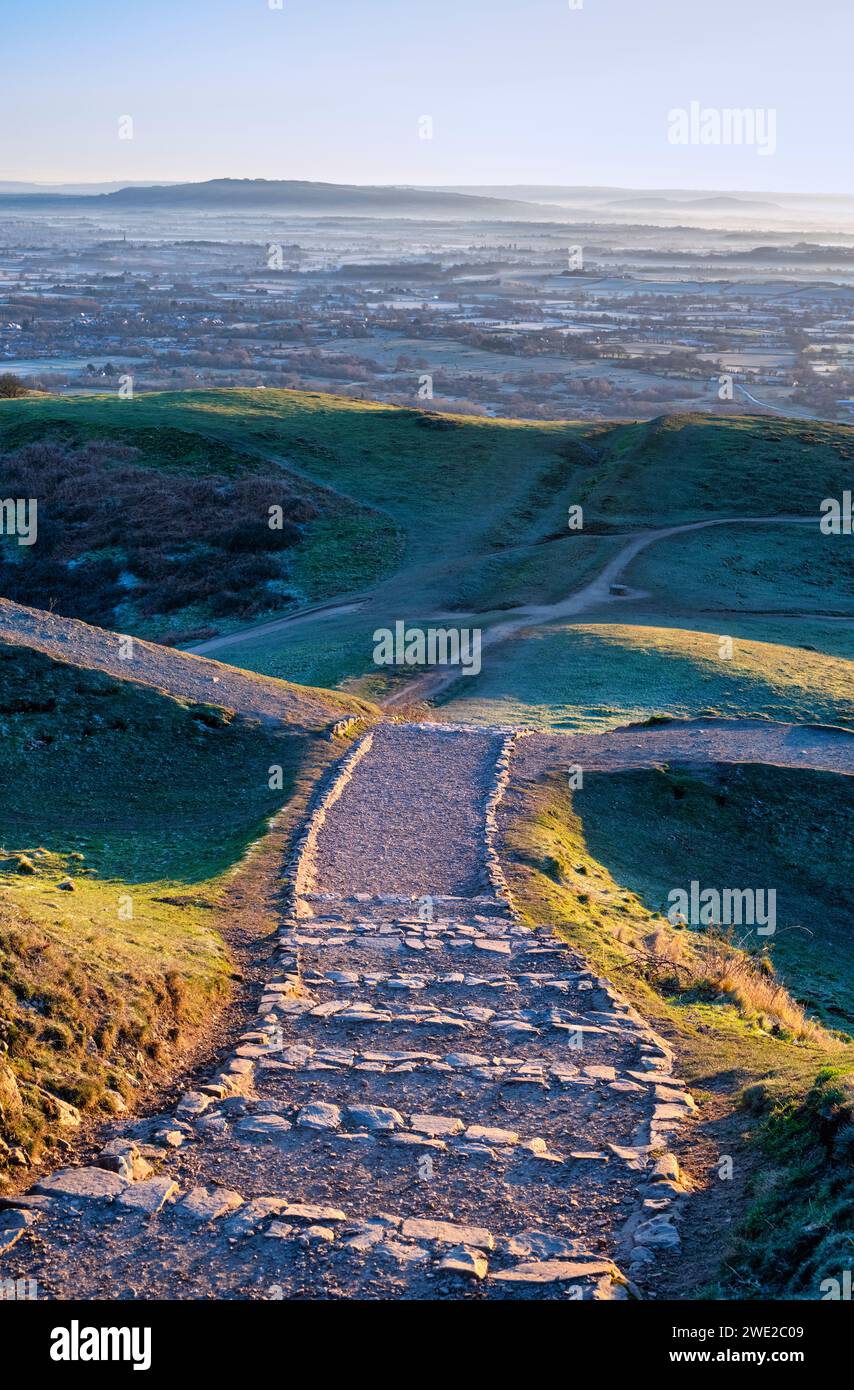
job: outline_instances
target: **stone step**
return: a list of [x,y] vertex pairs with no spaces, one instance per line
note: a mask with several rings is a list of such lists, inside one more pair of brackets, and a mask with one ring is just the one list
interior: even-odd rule
[[[256,1145],[272,1142],[308,1148],[307,1159],[311,1161],[310,1146],[316,1134],[339,1139],[344,1143],[386,1143],[407,1149],[491,1159],[498,1158],[561,1164],[571,1160],[571,1150],[558,1155],[540,1135],[526,1134],[502,1124],[485,1112],[474,1122],[457,1114],[425,1112],[402,1113],[392,1106],[360,1101],[343,1104],[314,1099],[302,1105],[248,1107],[248,1113],[230,1116],[229,1138]],[[200,1121],[198,1127],[204,1132],[218,1118],[215,1114]],[[227,1135],[218,1129],[219,1138]]]
[[[358,743],[320,795],[285,896],[290,913],[279,932],[256,1015],[232,1054],[166,1114],[121,1123],[93,1166],[60,1170],[0,1221],[0,1245],[8,1261],[42,1259],[58,1296],[111,1297],[144,1279],[146,1297],[341,1299],[620,1299],[634,1292],[612,1259],[640,1272],[680,1242],[675,1220],[684,1189],[669,1140],[694,1105],[674,1074],[672,1052],[614,989],[548,927],[528,929],[510,912],[494,848],[495,814],[510,751],[503,732],[380,725]],[[33,1225],[36,1242],[21,1238]]]
[[[340,1139],[344,1146],[389,1134],[399,1146],[414,1148],[417,1135],[445,1141],[448,1152],[462,1152],[469,1143],[503,1146],[498,1134],[492,1141],[479,1132],[486,1129],[516,1133],[518,1141],[505,1141],[509,1148],[534,1137],[544,1142],[524,1152],[547,1151],[565,1159],[575,1153],[599,1152],[607,1159],[614,1155],[636,1167],[645,1165],[649,1124],[658,1107],[656,1088],[602,1078],[596,1066],[547,1090],[535,1073],[522,1072],[515,1081],[488,1086],[454,1070],[440,1075],[430,1071],[384,1074],[377,1071],[267,1073],[261,1099],[229,1098],[211,1105],[194,1122],[196,1135],[203,1141],[273,1143],[290,1150],[306,1146],[306,1139],[315,1133]],[[358,1120],[362,1112],[379,1116],[376,1124]],[[481,1151],[484,1160],[496,1156]]]
[[429,955],[424,967],[409,968],[409,959],[400,960],[392,969],[388,960],[359,959],[338,967],[326,962],[321,953],[301,952],[299,967],[299,990],[315,998],[324,1008],[338,1001],[357,1000],[379,1007],[405,1008],[414,1005],[448,1009],[487,1008],[494,1012],[526,1010],[561,1011],[583,1023],[623,1027],[630,1020],[645,1028],[629,1011],[590,1008],[591,991],[580,987],[583,979],[573,974],[551,977],[523,971],[493,972],[490,959],[485,960],[486,971],[476,968],[433,971]]
[[304,969],[301,974],[302,984],[310,990],[329,989],[396,991],[413,993],[447,991],[458,998],[466,994],[476,997],[491,993],[529,991],[550,991],[557,999],[571,993],[585,976],[578,971],[559,974],[524,972],[516,974],[474,971],[424,972],[406,968],[405,961],[398,970],[324,969],[320,961]]
[[[627,1072],[581,1055],[573,1062],[540,1057],[524,1058],[462,1052],[444,1054],[414,1051],[354,1050],[336,1048],[309,1050],[294,1046],[278,1057],[257,1065],[256,1088],[266,1094],[279,1096],[285,1091],[296,1093],[296,1088],[324,1087],[331,1095],[355,1087],[396,1095],[454,1092],[474,1098],[492,1093],[495,1104],[534,1104],[538,1092],[563,1109],[576,1100],[583,1101],[594,1090],[611,1105],[619,1095],[635,1106],[667,1103],[656,1087],[631,1078]],[[472,1059],[462,1065],[462,1057]]]
[[414,927],[445,924],[456,920],[476,920],[485,923],[509,923],[515,921],[505,901],[490,890],[463,896],[445,896],[426,893],[421,895],[360,893],[349,896],[320,892],[303,892],[298,895],[296,921],[311,920],[331,925],[355,922],[384,923],[398,921],[410,924]]
[[590,1014],[561,1000],[539,1001],[532,1008],[516,998],[462,999],[453,996],[441,1001],[420,997],[418,992],[389,989],[380,994],[368,989],[354,988],[343,995],[337,985],[324,998],[320,990],[305,983],[299,992],[288,994],[266,993],[262,1008],[275,1020],[323,1020],[329,1022],[373,1022],[396,1021],[414,1023],[431,1020],[452,1027],[469,1023],[486,1025],[509,1035],[554,1030],[576,1040],[569,1044],[580,1049],[583,1045],[581,1035],[588,1037],[611,1035],[642,1042],[651,1036],[649,1030],[628,1016],[596,1014],[595,1022]]
[[328,1013],[309,998],[302,1009],[281,1013],[274,1005],[262,1021],[275,1029],[269,1044],[247,1044],[238,1049],[238,1057],[267,1062],[282,1047],[301,1045],[380,1051],[386,1050],[445,1052],[456,1050],[490,1056],[521,1051],[550,1057],[554,1065],[576,1066],[581,1059],[594,1060],[624,1071],[639,1069],[647,1036],[633,1028],[594,1024],[581,1024],[550,1013],[533,1014],[533,1021],[520,1015],[483,1009],[459,1010],[433,1010],[415,1005],[396,1009],[370,1006],[368,1001],[343,1001],[344,1006]]
[[[422,952],[432,954],[466,951],[474,960],[478,952],[488,959],[518,957],[530,944],[529,936],[494,926],[460,925],[415,929],[396,921],[382,924],[348,923],[329,924],[308,920],[281,938],[283,946],[293,949],[311,948],[315,952],[331,956],[333,952],[347,948],[367,954],[382,951]],[[436,970],[442,968],[432,962],[431,969]]]
[[[597,1081],[632,1082],[633,1086],[650,1089],[657,1083],[683,1086],[671,1077],[645,1072],[609,1070],[603,1074],[597,1070],[607,1064],[589,1062],[584,1053],[576,1051],[572,1059],[551,1056],[542,1051],[534,1055],[506,1054],[493,1051],[471,1052],[464,1048],[430,1050],[418,1048],[366,1048],[307,1040],[296,1042],[283,1039],[282,1045],[269,1050],[255,1061],[256,1069],[265,1082],[275,1083],[277,1073],[296,1074],[315,1079],[333,1073],[369,1072],[383,1075],[390,1081],[408,1076],[423,1076],[436,1083],[444,1076],[492,1084],[500,1082],[509,1084],[522,1077],[534,1078],[559,1087],[584,1083],[593,1086]],[[587,1072],[588,1065],[598,1069]]]
[[[109,1193],[89,1179],[101,1170],[81,1169],[75,1191],[36,1199],[47,1206],[8,1211],[3,1232],[25,1231],[38,1222],[40,1241],[74,1242],[76,1280],[91,1286],[94,1270],[108,1270],[118,1250],[134,1269],[146,1269],[146,1297],[192,1298],[202,1282],[214,1297],[284,1300],[296,1298],[474,1298],[623,1299],[638,1292],[609,1257],[597,1251],[596,1237],[581,1239],[559,1219],[529,1227],[517,1218],[502,1225],[435,1205],[423,1184],[405,1210],[378,1208],[376,1204],[340,1200],[332,1189],[320,1200],[297,1185],[251,1196],[221,1185],[179,1188],[165,1178],[128,1183]],[[667,1220],[655,1227],[655,1239],[662,1239]],[[147,1201],[153,1181],[160,1185]]]

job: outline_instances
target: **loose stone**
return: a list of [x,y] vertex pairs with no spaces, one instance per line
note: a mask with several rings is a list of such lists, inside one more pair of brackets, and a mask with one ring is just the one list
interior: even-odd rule
[[445,1270],[481,1280],[486,1276],[488,1269],[488,1260],[481,1250],[463,1245],[451,1247],[439,1263],[439,1269]]

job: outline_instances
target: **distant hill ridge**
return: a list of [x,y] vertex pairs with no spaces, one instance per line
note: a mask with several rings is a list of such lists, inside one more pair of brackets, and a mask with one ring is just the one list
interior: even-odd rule
[[293,213],[389,216],[414,214],[441,217],[449,216],[526,217],[556,218],[556,209],[504,198],[406,187],[346,185],[308,181],[223,178],[200,182],[144,186],[129,185],[111,192],[82,195],[50,192],[0,193],[0,206],[96,207],[102,210],[159,210],[195,208],[213,210],[238,207],[276,209]]

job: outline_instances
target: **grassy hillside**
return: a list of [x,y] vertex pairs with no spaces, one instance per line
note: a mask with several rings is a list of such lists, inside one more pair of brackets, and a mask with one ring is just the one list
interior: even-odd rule
[[[249,845],[283,804],[303,797],[331,752],[331,745],[233,718],[219,707],[192,705],[21,649],[0,647],[0,727],[5,755],[0,768],[0,1036],[6,1099],[0,1098],[0,1164],[11,1148],[33,1153],[54,1126],[58,1099],[83,1108],[112,1108],[132,1097],[153,1066],[210,1021],[213,1005],[228,995],[232,970],[221,934],[231,922],[225,898],[231,874]],[[270,790],[270,769],[281,767],[281,788]]]
[[854,618],[854,547],[849,536],[823,536],[815,526],[761,526],[739,525],[709,528],[665,539],[641,553],[626,572],[626,583],[648,592],[657,609],[727,614],[746,612],[771,616],[782,613],[829,613]]
[[[514,900],[529,922],[550,922],[624,991],[676,1046],[680,1067],[700,1104],[700,1126],[692,1144],[706,1165],[694,1173],[699,1189],[691,1204],[692,1220],[730,1221],[740,1213],[730,1199],[717,1209],[716,1166],[720,1152],[734,1154],[739,1170],[750,1174],[731,1250],[721,1249],[722,1269],[704,1269],[708,1289],[738,1297],[791,1295],[818,1298],[818,1279],[825,1276],[850,1236],[853,1195],[849,1143],[854,1114],[854,916],[839,885],[851,881],[854,806],[848,777],[771,768],[710,768],[706,776],[666,769],[586,776],[584,789],[571,795],[563,772],[512,785],[502,848]],[[760,940],[736,929],[734,934],[673,929],[659,911],[670,890],[694,879],[716,887],[777,886],[779,900],[777,936]]]
[[198,639],[254,621],[265,621],[309,601],[376,581],[394,563],[402,545],[399,530],[387,516],[287,474],[278,465],[173,427],[136,429],[54,417],[45,398],[21,403],[37,407],[32,418],[0,421],[0,470],[6,495],[38,500],[37,544],[23,547],[7,535],[0,544],[0,592],[16,601],[168,642]]
[[777,931],[764,941],[746,929],[744,934],[753,949],[760,948],[771,959],[780,978],[826,1026],[854,1033],[854,910],[838,887],[854,877],[854,780],[829,773],[737,764],[708,774],[661,769],[590,777],[575,799],[590,854],[652,909],[667,912],[666,890],[696,879],[704,885],[774,887],[777,892]]
[[719,516],[799,515],[818,518],[821,499],[840,496],[846,478],[850,481],[854,459],[854,430],[851,426],[752,416],[702,416],[678,415],[630,425],[593,429],[589,440],[598,450],[600,464],[588,479],[580,499],[602,523],[656,525]]
[[[565,531],[567,503],[586,503],[588,528],[657,525],[714,516],[756,514],[817,516],[820,499],[838,494],[854,458],[854,427],[749,416],[675,416],[620,426],[570,422],[532,422],[433,414],[317,393],[232,389],[138,395],[132,402],[109,396],[64,398],[40,397],[0,402],[0,444],[8,449],[49,436],[69,442],[109,440],[136,444],[148,464],[202,475],[213,473],[234,477],[263,472],[272,457],[288,470],[389,512],[403,525],[423,556],[429,554],[437,536],[461,533],[486,537],[490,521],[499,527],[490,538],[498,545]],[[512,522],[512,537],[502,528]]]
[[849,661],[800,648],[745,639],[734,640],[731,659],[720,657],[720,640],[730,626],[717,632],[599,623],[534,628],[486,656],[482,675],[459,680],[442,706],[443,716],[484,722],[517,723],[569,731],[592,731],[640,721],[656,714],[695,715],[709,713],[730,716],[751,714],[787,721],[822,722],[850,726],[854,720],[854,684]]
[[[50,528],[39,558],[6,541],[0,591],[39,606],[55,599],[60,612],[96,602],[101,624],[186,643],[255,624],[314,600],[348,592],[366,600],[358,611],[256,635],[223,654],[230,662],[295,681],[378,690],[371,633],[400,619],[427,624],[437,614],[473,615],[487,629],[515,606],[554,603],[588,582],[634,531],[705,518],[757,514],[805,517],[804,526],[723,526],[658,543],[638,556],[625,578],[646,596],[592,614],[582,627],[532,629],[529,638],[491,652],[482,679],[458,682],[449,712],[466,717],[588,728],[661,711],[763,712],[785,718],[848,719],[844,669],[820,658],[852,655],[851,637],[837,617],[851,615],[854,595],[850,539],[818,533],[819,502],[850,487],[854,429],[757,417],[670,417],[623,426],[503,420],[439,415],[312,393],[258,390],[142,394],[130,402],[109,396],[0,401],[0,450],[54,440],[76,458],[100,449],[99,504],[83,493],[84,524]],[[293,525],[277,538],[258,521],[269,498],[282,492]],[[717,630],[742,638],[741,653],[726,671],[706,657]],[[584,505],[585,531],[567,534],[567,508]],[[118,447],[138,451],[121,469],[108,458]],[[176,510],[166,518],[162,505],[174,492]]]
[[[256,474],[274,460],[289,477],[297,476],[389,513],[407,532],[411,561],[435,558],[437,542],[450,555],[459,536],[487,538],[492,524],[512,524],[516,544],[525,535],[542,536],[565,525],[564,495],[575,470],[592,458],[581,442],[582,427],[435,415],[322,394],[267,390],[224,390],[220,391],[145,394],[127,402],[112,397],[42,398],[0,403],[0,445],[7,446],[57,430],[78,440],[111,437],[131,445],[141,431],[149,459],[160,464],[157,435],[166,430],[172,458],[195,457],[195,471],[207,456],[206,471],[219,472],[215,459],[222,448],[229,468],[238,468],[234,453],[247,459]],[[498,529],[496,543],[508,542]]]

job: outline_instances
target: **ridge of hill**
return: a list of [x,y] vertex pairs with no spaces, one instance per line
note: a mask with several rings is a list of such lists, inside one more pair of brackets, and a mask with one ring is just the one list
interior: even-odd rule
[[25,191],[0,194],[0,206],[53,207],[106,211],[191,209],[264,209],[299,215],[413,216],[471,218],[503,218],[553,220],[560,215],[553,208],[501,198],[400,186],[369,186],[290,180],[220,178],[198,182],[155,185],[128,185],[112,191],[85,194]]

